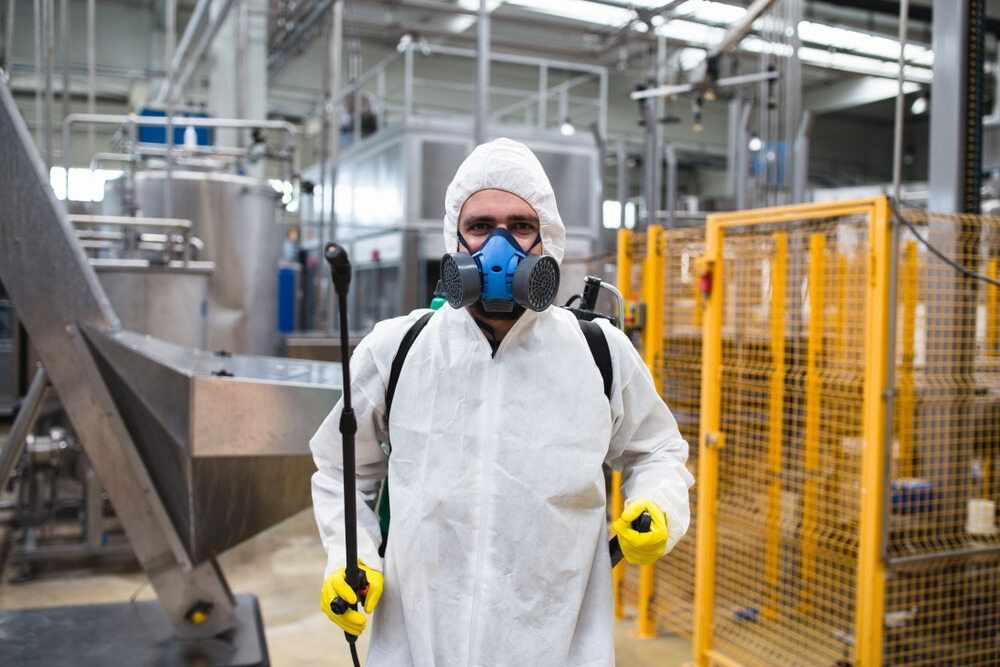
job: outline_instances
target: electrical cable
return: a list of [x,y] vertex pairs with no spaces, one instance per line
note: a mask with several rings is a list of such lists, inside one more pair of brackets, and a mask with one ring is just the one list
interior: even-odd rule
[[896,202],[890,199],[890,206],[895,218],[908,228],[920,243],[941,260],[965,276],[984,282],[1000,288],[1000,280],[994,279],[966,268],[956,261],[948,257],[919,233],[915,225],[901,215],[896,207]]
[[356,643],[352,642],[349,645],[354,667],[361,667],[356,645]]

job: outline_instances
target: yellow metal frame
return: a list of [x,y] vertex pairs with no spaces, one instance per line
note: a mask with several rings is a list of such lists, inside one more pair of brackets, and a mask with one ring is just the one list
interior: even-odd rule
[[770,302],[772,367],[769,388],[769,405],[768,488],[765,548],[765,577],[768,597],[764,612],[766,618],[777,618],[777,590],[779,577],[780,524],[783,418],[784,410],[785,358],[785,316],[787,233],[774,233],[775,249],[771,271],[771,298]]
[[[726,229],[731,227],[861,215],[867,217],[869,250],[865,329],[865,374],[862,425],[865,445],[862,457],[861,508],[855,608],[856,665],[871,667],[881,664],[885,581],[885,567],[881,558],[882,510],[884,500],[886,365],[889,346],[888,334],[889,279],[891,255],[890,210],[885,196],[827,204],[805,204],[710,215],[707,220],[706,252],[701,265],[713,276],[704,314],[698,479],[699,491],[694,633],[693,650],[694,663],[700,667],[721,662],[733,662],[713,648],[713,616],[715,601],[716,525],[721,408],[723,299],[724,291],[724,246]],[[773,465],[778,449],[772,447],[769,463]]]
[[[646,312],[645,325],[642,331],[643,351],[644,360],[652,375],[658,394],[662,394],[662,376],[660,360],[662,355],[665,287],[665,238],[664,227],[657,225],[652,225],[647,228],[647,241],[646,256],[643,261],[641,293]],[[636,637],[640,639],[649,639],[657,636],[657,625],[652,613],[652,603],[655,592],[655,564],[643,566],[640,570],[640,577]]]
[[[631,230],[620,228],[617,237],[617,286],[620,292],[627,298],[632,292],[632,261],[629,251],[632,234]],[[613,569],[612,574],[614,609],[614,615],[616,619],[624,619],[624,611],[622,601],[622,590],[625,574],[625,565],[621,564]],[[622,476],[620,471],[613,471],[611,477],[611,495],[610,508],[612,519],[620,516],[624,508],[624,501],[621,491]]]
[[806,397],[805,404],[804,467],[805,477],[803,481],[800,578],[802,585],[799,612],[811,615],[813,607],[817,541],[819,528],[818,515],[818,491],[820,479],[821,435],[820,422],[823,388],[823,383],[820,359],[823,352],[823,339],[825,312],[825,297],[824,282],[826,266],[826,236],[822,231],[810,235],[810,256],[808,285],[810,306],[805,383]]

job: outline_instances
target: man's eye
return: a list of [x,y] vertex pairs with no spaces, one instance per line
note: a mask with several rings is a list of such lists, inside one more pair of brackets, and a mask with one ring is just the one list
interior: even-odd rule
[[514,230],[519,233],[523,233],[525,234],[534,232],[535,230],[534,226],[529,223],[518,223],[514,225]]

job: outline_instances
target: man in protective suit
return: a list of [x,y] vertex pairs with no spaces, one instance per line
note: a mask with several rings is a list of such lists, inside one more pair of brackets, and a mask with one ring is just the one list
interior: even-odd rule
[[[362,633],[369,613],[374,619],[367,665],[614,665],[612,585],[606,521],[606,494],[602,463],[622,471],[626,509],[613,525],[627,561],[647,565],[671,549],[688,529],[691,476],[685,467],[688,447],[644,364],[626,335],[605,322],[600,325],[610,350],[613,379],[608,397],[602,391],[604,381],[574,314],[553,306],[537,312],[518,303],[506,311],[482,297],[467,307],[444,306],[430,317],[409,351],[397,381],[387,421],[385,397],[393,360],[406,333],[428,310],[381,322],[358,346],[351,360],[354,407],[357,417],[358,555],[370,585],[362,610],[335,614],[329,604],[338,596],[352,603],[358,598],[344,580],[344,510],[338,403],[310,442],[317,469],[312,484],[315,515],[328,557],[321,607],[334,622],[353,635]],[[566,234],[549,181],[535,155],[521,143],[502,138],[477,147],[460,167],[446,193],[445,252],[511,257],[513,262],[539,256],[562,261]],[[379,521],[370,504],[387,473],[391,486],[391,537],[381,558]],[[652,530],[640,533],[630,525],[643,511],[651,514]]]

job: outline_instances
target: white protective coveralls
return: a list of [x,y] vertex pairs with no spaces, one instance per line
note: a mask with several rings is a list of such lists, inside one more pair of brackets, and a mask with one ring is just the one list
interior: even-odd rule
[[[368,667],[415,665],[614,665],[612,590],[603,463],[622,469],[625,499],[648,498],[662,507],[668,521],[668,551],[684,535],[689,523],[688,489],[694,481],[685,467],[688,447],[637,351],[622,332],[602,322],[611,353],[614,375],[611,401],[604,395],[602,378],[573,313],[557,307],[521,315],[495,352],[467,310],[444,306],[432,317],[411,348],[398,381],[390,418],[392,453],[387,457],[378,443],[387,439],[384,400],[392,360],[406,331],[426,310],[381,322],[359,345],[351,360],[353,402],[357,417],[358,558],[385,574],[384,594],[366,631],[372,631]],[[447,251],[456,251],[457,217],[466,198],[480,189],[499,188],[520,196],[539,213],[543,252],[561,260],[565,233],[549,182],[535,156],[520,143],[502,139],[478,147],[461,166],[446,196],[445,238]],[[314,511],[328,557],[326,576],[345,564],[342,466],[338,403],[310,442],[318,470],[313,477]],[[384,561],[377,554],[380,537],[377,515],[369,506],[385,473],[389,472],[391,527]]]

